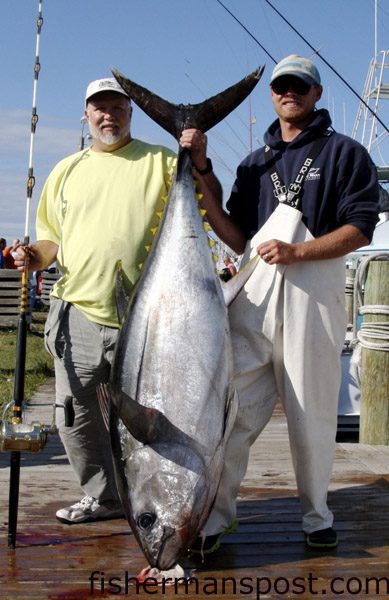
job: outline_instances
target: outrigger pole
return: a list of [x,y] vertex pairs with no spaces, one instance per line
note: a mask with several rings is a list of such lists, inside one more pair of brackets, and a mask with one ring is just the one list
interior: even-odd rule
[[[28,263],[28,255],[21,279],[21,296],[16,345],[16,357],[14,381],[14,399],[10,404],[13,408],[13,415],[10,423],[19,432],[22,421],[22,406],[24,398],[25,367],[26,355],[27,325]],[[33,173],[33,156],[36,126],[38,121],[38,116],[36,110],[37,84],[40,69],[39,56],[40,35],[43,22],[42,13],[42,0],[39,0],[38,11],[36,45],[34,69],[34,80],[31,128],[28,175],[27,186],[27,198],[24,241],[24,246],[28,245],[30,240],[29,235],[30,209],[33,188],[35,184],[35,179]],[[15,548],[18,510],[21,449],[12,449],[10,458],[9,518],[8,523],[8,547]],[[25,447],[25,440],[19,446],[16,442],[13,447]]]

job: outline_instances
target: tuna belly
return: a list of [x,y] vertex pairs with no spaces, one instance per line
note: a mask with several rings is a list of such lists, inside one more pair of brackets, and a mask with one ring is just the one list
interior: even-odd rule
[[211,451],[219,441],[224,427],[224,416],[232,374],[232,365],[229,333],[221,314],[210,309],[207,314],[205,310],[194,314],[193,305],[186,307],[181,306],[176,309],[151,311],[142,360],[141,368],[137,375],[137,401],[144,406],[151,406],[163,412],[165,416],[181,430],[196,439]]

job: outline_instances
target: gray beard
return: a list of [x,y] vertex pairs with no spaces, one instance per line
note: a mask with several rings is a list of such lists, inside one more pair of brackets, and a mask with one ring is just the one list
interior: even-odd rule
[[111,146],[118,143],[120,141],[125,139],[128,134],[127,129],[121,129],[118,133],[106,132],[102,131],[99,127],[89,124],[90,135],[91,134],[93,138],[99,141],[108,146]]

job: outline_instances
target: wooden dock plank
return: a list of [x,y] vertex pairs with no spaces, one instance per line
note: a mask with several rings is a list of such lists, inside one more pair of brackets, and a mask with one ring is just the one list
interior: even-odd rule
[[[321,552],[307,549],[304,544],[299,503],[291,464],[285,419],[278,406],[270,423],[254,445],[247,474],[239,493],[238,530],[225,538],[219,551],[204,561],[185,558],[183,563],[194,578],[189,587],[168,588],[162,593],[154,588],[139,589],[125,581],[135,576],[145,565],[145,560],[125,520],[121,519],[69,526],[58,522],[54,516],[57,509],[76,500],[81,496],[58,436],[51,436],[44,450],[37,454],[23,454],[22,459],[17,546],[14,550],[7,548],[7,524],[9,473],[9,453],[0,454],[0,497],[2,509],[0,528],[0,597],[6,600],[85,600],[97,598],[182,596],[190,600],[213,597],[231,600],[241,596],[251,599],[266,598],[301,598],[310,600],[317,595],[330,598],[384,598],[389,596],[389,447],[337,443],[334,471],[329,494],[329,503],[335,515],[340,544],[336,550]],[[33,399],[24,419],[51,423],[54,395],[53,381],[49,381]],[[96,571],[93,591],[90,577]]]

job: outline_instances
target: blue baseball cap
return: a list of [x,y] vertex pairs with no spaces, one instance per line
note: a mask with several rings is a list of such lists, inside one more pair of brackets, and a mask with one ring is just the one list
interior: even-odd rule
[[320,75],[314,63],[310,60],[297,55],[289,55],[280,61],[275,67],[272,73],[270,84],[279,77],[286,75],[298,77],[310,85],[321,85],[321,80]]

